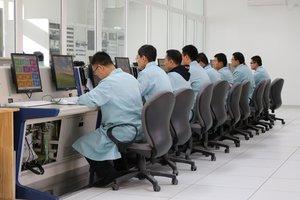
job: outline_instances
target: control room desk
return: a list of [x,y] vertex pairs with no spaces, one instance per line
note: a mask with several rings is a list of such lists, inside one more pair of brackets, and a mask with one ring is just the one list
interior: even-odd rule
[[[97,126],[98,113],[100,118],[101,117],[96,107],[89,107],[81,105],[46,105],[44,106],[26,108],[20,108],[19,112],[14,113],[14,136],[15,134],[14,146],[16,153],[16,198],[25,199],[39,199],[48,200],[59,199],[59,195],[63,193],[60,188],[67,186],[73,186],[76,181],[65,181],[66,177],[73,178],[78,175],[78,169],[84,168],[85,173],[88,173],[88,165],[84,158],[77,153],[72,147],[72,143],[86,132],[94,131]],[[43,175],[38,175],[31,172],[30,170],[22,169],[23,156],[25,136],[28,132],[29,127],[36,127],[44,124],[55,124],[59,133],[57,138],[57,146],[55,154],[55,158],[43,165],[45,171]]]

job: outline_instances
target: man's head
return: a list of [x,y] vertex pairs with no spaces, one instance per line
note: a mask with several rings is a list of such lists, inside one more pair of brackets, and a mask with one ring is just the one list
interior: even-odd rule
[[93,57],[91,63],[93,71],[93,73],[97,75],[100,79],[103,79],[107,77],[115,68],[112,61],[110,57],[107,53],[103,52],[97,52]]
[[198,51],[196,47],[192,45],[187,45],[182,48],[182,64],[185,65],[189,65],[191,62],[196,60],[197,59]]
[[206,67],[204,66],[208,65],[208,59],[206,55],[202,52],[203,53],[199,53],[197,57],[197,61],[201,67]]
[[213,63],[213,67],[217,70],[219,70],[224,67],[227,66],[227,60],[226,55],[222,53],[219,53],[215,55],[214,58]]
[[245,59],[243,54],[239,52],[234,52],[232,56],[233,56],[231,60],[231,65],[232,67],[236,67],[240,65],[240,64],[244,64],[245,63]]
[[148,63],[156,60],[157,54],[156,48],[151,45],[144,45],[139,48],[138,53],[136,57],[136,60],[138,64],[139,69],[144,69],[145,67]]
[[166,55],[164,61],[165,69],[166,71],[170,71],[176,67],[181,64],[182,60],[182,58],[181,53],[177,50],[171,49],[166,51]]
[[259,66],[262,66],[262,61],[260,56],[256,55],[257,56],[253,56],[251,59],[250,64],[252,70],[256,70]]

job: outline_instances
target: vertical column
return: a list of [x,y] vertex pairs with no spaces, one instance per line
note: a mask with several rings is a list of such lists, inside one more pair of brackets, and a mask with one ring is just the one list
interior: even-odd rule
[[18,111],[18,109],[0,109],[0,165],[0,199],[8,200],[15,199],[15,170],[14,153],[13,148],[14,150],[13,143],[14,145],[13,138],[14,140],[13,133],[13,112]]

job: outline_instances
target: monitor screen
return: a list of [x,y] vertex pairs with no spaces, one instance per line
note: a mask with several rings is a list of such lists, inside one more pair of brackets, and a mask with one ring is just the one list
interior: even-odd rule
[[115,57],[115,63],[117,68],[121,68],[124,72],[126,72],[130,74],[132,74],[131,66],[130,65],[129,58],[127,57]]
[[101,80],[96,74],[94,74],[91,63],[92,61],[93,56],[89,56],[89,60],[90,64],[88,66],[89,77],[92,83],[93,87],[96,87]]
[[39,69],[38,60],[37,56],[33,54],[22,54],[12,53],[11,55],[12,63],[12,67],[11,69],[14,82],[15,82],[17,93],[43,92],[42,91],[42,86],[40,73]]
[[164,68],[164,60],[165,59],[161,58],[156,59],[158,60],[158,66],[162,68]]
[[52,55],[52,65],[51,65],[53,77],[55,82],[56,88],[58,90],[65,90],[76,89],[76,83],[75,79],[74,72],[73,60],[71,55]]

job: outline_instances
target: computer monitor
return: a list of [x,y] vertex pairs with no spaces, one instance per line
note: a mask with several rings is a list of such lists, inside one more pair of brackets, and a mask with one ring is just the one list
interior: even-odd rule
[[128,72],[126,73],[132,74],[132,70],[130,65],[129,58],[127,57],[115,57],[115,63],[117,68],[121,68],[124,72]]
[[12,53],[11,56],[12,62],[11,69],[13,80],[16,86],[16,92],[19,93],[27,93],[38,92],[42,92],[42,86],[41,79],[38,62],[38,58],[36,55],[32,54],[22,54]]
[[88,66],[88,76],[92,83],[93,87],[96,87],[99,83],[101,80],[96,74],[94,74],[91,63],[92,61],[93,56],[89,56],[89,60],[90,64]]
[[76,83],[75,79],[74,70],[73,60],[71,55],[52,55],[52,64],[51,66],[53,78],[56,86],[56,90],[67,90],[76,89]]
[[160,58],[156,59],[158,60],[158,66],[162,68],[164,68],[164,60],[166,59]]

